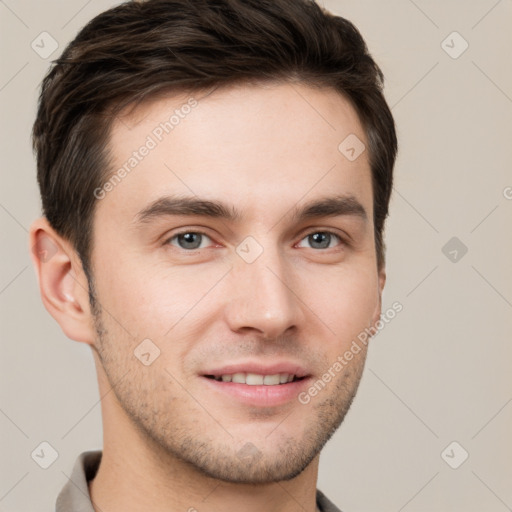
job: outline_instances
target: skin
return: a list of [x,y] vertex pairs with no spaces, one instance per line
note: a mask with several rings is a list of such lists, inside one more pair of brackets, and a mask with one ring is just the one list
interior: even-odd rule
[[[104,446],[102,464],[89,487],[96,511],[254,511],[316,511],[315,496],[320,450],[343,420],[357,389],[366,356],[365,348],[306,405],[295,398],[280,406],[256,407],[212,390],[202,375],[206,369],[234,362],[289,360],[300,363],[316,382],[360,333],[379,319],[385,271],[377,268],[374,237],[371,174],[366,151],[352,163],[337,150],[340,142],[353,133],[366,143],[364,132],[352,106],[335,91],[294,84],[230,87],[194,97],[199,103],[142,161],[95,206],[92,264],[96,304],[89,305],[88,283],[73,247],[53,231],[44,218],[32,224],[31,245],[54,247],[50,260],[33,254],[44,304],[70,338],[91,345],[97,370],[103,417]],[[113,124],[110,143],[114,170],[120,167],[158,125],[190,98],[186,95],[154,99]],[[137,214],[164,195],[186,195],[224,202],[242,213],[237,221],[199,216],[154,216],[141,223]],[[307,202],[334,196],[352,197],[366,210],[366,219],[354,214],[314,218],[297,223],[291,214]],[[148,367],[134,356],[134,350],[146,338],[159,348],[160,355]],[[250,235],[264,250],[257,260],[248,264],[235,250]],[[176,232],[205,233],[199,249],[188,249]],[[334,232],[325,249],[307,235]]]

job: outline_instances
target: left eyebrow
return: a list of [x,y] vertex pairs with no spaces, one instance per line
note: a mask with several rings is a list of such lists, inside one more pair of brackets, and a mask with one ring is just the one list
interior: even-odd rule
[[367,212],[361,203],[353,195],[345,195],[341,196],[329,197],[318,200],[313,200],[300,207],[293,207],[292,220],[297,223],[315,218],[326,217],[349,216],[355,216],[366,222],[368,218]]

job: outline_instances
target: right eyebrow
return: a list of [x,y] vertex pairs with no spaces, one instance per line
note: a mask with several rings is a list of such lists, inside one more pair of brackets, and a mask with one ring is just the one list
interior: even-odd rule
[[242,214],[233,207],[229,207],[223,203],[218,201],[214,201],[187,196],[183,197],[165,196],[154,201],[138,213],[135,218],[139,224],[149,222],[155,218],[174,215],[195,216],[202,216],[223,219],[234,222],[241,220]]

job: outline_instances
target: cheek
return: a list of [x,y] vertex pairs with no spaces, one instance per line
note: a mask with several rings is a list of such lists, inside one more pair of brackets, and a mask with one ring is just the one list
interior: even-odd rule
[[377,272],[373,273],[367,270],[344,270],[330,275],[328,280],[321,286],[317,285],[313,286],[314,281],[309,282],[310,297],[314,304],[306,301],[331,330],[335,333],[336,338],[348,342],[369,326],[373,316],[379,303]]
[[224,265],[206,266],[187,265],[175,266],[157,263],[156,264],[136,263],[137,259],[130,260],[121,258],[114,264],[104,265],[98,272],[98,293],[102,300],[102,305],[133,335],[158,338],[163,336],[175,325],[180,324],[174,333],[187,324],[187,319],[193,318],[198,311],[205,312],[219,305],[205,298],[220,280],[229,268]]

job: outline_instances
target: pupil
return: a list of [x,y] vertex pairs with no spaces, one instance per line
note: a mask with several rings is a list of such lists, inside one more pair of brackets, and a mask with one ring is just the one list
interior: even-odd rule
[[185,242],[181,244],[183,248],[192,249],[198,248],[200,244],[200,237],[201,235],[194,233],[187,233],[180,235],[181,241]]
[[325,248],[329,246],[330,240],[330,235],[327,233],[323,233],[319,232],[321,233],[315,233],[309,236],[312,241],[312,244],[318,244],[322,247],[320,248]]

